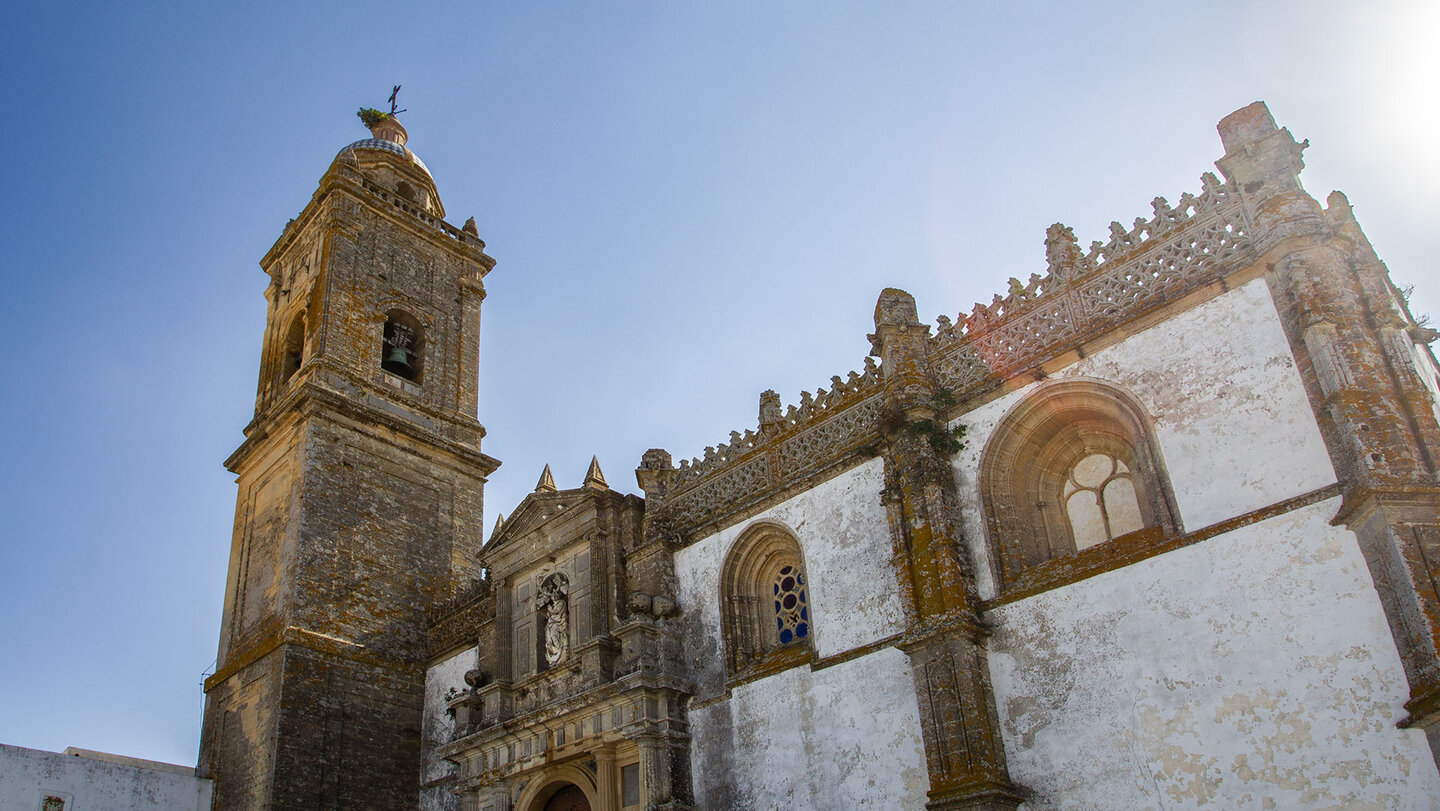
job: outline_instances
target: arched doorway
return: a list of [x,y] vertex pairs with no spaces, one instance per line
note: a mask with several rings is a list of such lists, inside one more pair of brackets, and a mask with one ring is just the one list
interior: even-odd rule
[[543,811],[590,811],[591,807],[585,794],[579,787],[573,784],[566,784],[550,797],[543,807]]

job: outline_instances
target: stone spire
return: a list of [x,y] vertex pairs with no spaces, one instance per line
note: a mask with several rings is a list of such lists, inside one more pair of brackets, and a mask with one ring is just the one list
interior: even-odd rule
[[587,471],[583,482],[582,487],[603,490],[609,490],[608,485],[599,465],[597,456],[592,456],[592,460]]
[[497,517],[491,534],[492,538],[500,532],[504,526],[505,520],[503,513],[497,513]]
[[554,492],[558,489],[555,482],[549,465],[546,464],[538,482],[535,488],[535,492]]

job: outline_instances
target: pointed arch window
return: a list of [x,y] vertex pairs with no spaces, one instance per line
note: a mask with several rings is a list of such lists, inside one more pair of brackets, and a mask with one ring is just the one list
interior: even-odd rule
[[1117,541],[1149,543],[1178,533],[1178,515],[1147,413],[1131,395],[1112,385],[1095,380],[1069,380],[1044,386],[1017,405],[996,428],[981,459],[980,483],[990,542],[1003,588],[1028,578],[1028,571],[1047,562],[1084,553],[1109,554]]

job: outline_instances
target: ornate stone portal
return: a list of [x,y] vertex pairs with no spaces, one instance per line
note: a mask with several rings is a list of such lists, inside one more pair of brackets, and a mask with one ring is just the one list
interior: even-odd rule
[[636,807],[678,809],[689,808],[687,700],[691,690],[679,658],[680,644],[673,617],[673,570],[664,540],[645,527],[642,500],[611,491],[595,461],[580,488],[559,490],[547,467],[535,490],[495,532],[480,556],[494,592],[493,609],[471,632],[478,641],[479,668],[465,677],[470,689],[450,703],[455,712],[454,736],[435,751],[459,766],[450,788],[474,811],[540,811],[553,802],[574,803],[580,797],[596,811]]

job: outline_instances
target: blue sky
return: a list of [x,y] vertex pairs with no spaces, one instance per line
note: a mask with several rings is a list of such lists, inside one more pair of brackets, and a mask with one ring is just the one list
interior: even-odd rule
[[1042,234],[1056,220],[1073,226],[1082,245],[1150,211],[1150,199],[1195,191],[1221,151],[1214,127],[1222,116],[1259,98],[1309,148],[1304,183],[1317,198],[1341,188],[1397,280],[1416,284],[1416,309],[1440,315],[1433,237],[1440,196],[1440,58],[1428,39],[1440,23],[1434,4],[1309,2],[1106,5],[1023,3],[347,3],[30,4],[8,10],[0,46],[10,156],[0,197],[1,301],[12,371],[0,379],[0,612],[0,742],[56,750],[69,745],[192,764],[198,743],[202,673],[214,658],[236,490],[222,466],[253,411],[266,278],[256,264],[343,145],[366,136],[353,111],[379,105],[398,82],[412,146],[433,171],[452,223],[473,215],[498,264],[484,305],[480,410],[487,452],[504,461],[486,493],[486,527],[527,493],[548,461],[561,487],[577,487],[594,453],[614,487],[631,491],[641,452],[655,446],[687,458],[755,423],[758,392],[773,386],[787,403],[862,364],[876,294],[886,285],[909,289],[925,317],[955,314],[1044,268]]

